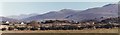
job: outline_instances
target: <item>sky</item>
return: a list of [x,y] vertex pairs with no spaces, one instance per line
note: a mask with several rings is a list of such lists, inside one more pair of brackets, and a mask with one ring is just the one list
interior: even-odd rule
[[0,0],[0,2],[116,2],[120,1],[120,0]]
[[71,0],[67,1],[67,0],[66,1],[62,0],[50,0],[52,1],[44,0],[33,0],[35,1],[31,0],[16,0],[18,1],[14,0],[0,0],[0,16],[9,16],[14,15],[27,14],[37,13],[38,14],[42,14],[52,11],[58,11],[62,9],[67,9],[80,10],[84,10],[89,8],[100,7],[104,5],[106,5],[112,3],[120,1],[119,0],[113,1],[115,0],[90,0],[92,1],[86,0]]

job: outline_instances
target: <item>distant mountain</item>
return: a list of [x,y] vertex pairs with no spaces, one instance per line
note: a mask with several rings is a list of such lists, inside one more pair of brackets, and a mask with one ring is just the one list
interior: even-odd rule
[[8,18],[18,19],[18,20],[26,18],[33,16],[40,15],[35,13],[34,13],[32,14],[26,14],[16,15],[8,16]]
[[15,19],[4,17],[0,17],[0,21],[20,21]]
[[65,9],[63,9],[59,11],[51,11],[51,12],[40,15],[33,16],[26,18],[20,20],[28,21],[33,20],[38,20],[51,19],[67,19],[77,21],[86,20],[93,19],[100,20],[105,19],[109,17],[118,17],[118,4],[110,4],[106,5],[102,7],[90,8],[86,10],[81,11],[79,10]]
[[75,14],[68,16],[66,18],[78,21],[85,20],[94,19],[101,20],[101,16],[102,18],[103,16],[102,20],[103,19],[110,17],[118,17],[118,5],[116,4],[109,4],[107,5],[106,5],[102,7],[91,8],[83,11],[81,12],[79,12]]
[[33,16],[28,18],[22,19],[23,20],[29,21],[30,20],[38,20],[51,19],[65,19],[65,17],[76,13],[77,12],[79,11],[75,10],[67,9],[63,9],[59,11],[51,11],[51,12],[40,15]]

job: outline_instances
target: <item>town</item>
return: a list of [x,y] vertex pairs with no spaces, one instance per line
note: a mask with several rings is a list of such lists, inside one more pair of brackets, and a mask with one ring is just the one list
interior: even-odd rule
[[108,18],[104,20],[100,21],[92,20],[88,20],[80,22],[71,21],[67,20],[48,20],[37,22],[39,21],[22,22],[14,22],[6,21],[2,21],[0,24],[0,30],[3,31],[21,31],[28,30],[32,31],[39,30],[77,30],[90,29],[104,29],[102,28],[106,29],[119,28],[120,26],[119,18],[120,19],[119,17],[115,18]]

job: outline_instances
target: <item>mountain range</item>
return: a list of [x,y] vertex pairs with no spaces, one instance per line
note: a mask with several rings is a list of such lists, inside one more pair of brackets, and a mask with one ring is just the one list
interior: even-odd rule
[[111,17],[118,17],[118,5],[116,4],[110,4],[106,5],[102,7],[90,8],[81,12],[79,12],[69,16],[66,17],[69,19],[71,19],[79,21],[83,20],[87,19],[85,20],[91,19],[95,19],[100,20],[102,18],[100,17],[104,17],[102,19],[108,18]]
[[[89,8],[85,10],[79,10],[67,9],[63,9],[59,11],[51,11],[47,13],[43,14],[39,14],[25,15],[16,16],[12,16],[6,17],[10,20],[11,20],[16,19],[22,21],[20,20],[25,21],[38,20],[52,19],[66,19],[70,20],[79,21],[85,20],[94,19],[101,20],[101,16],[102,18],[103,19],[111,17],[118,17],[118,4],[108,4],[106,5],[105,5],[101,7]],[[5,20],[3,17],[2,20]],[[13,18],[11,19],[10,18]]]
[[28,20],[26,21],[31,20],[38,20],[51,19],[67,19],[65,17],[76,13],[80,11],[78,11],[69,9],[63,9],[59,11],[52,11],[48,13],[40,15],[38,15],[27,18],[21,19],[24,20]]
[[0,21],[18,21],[20,20],[10,18],[4,17],[0,17]]
[[24,18],[27,18],[33,16],[38,15],[40,14],[34,13],[30,14],[26,14],[16,15],[8,16],[8,18],[11,18],[20,20]]

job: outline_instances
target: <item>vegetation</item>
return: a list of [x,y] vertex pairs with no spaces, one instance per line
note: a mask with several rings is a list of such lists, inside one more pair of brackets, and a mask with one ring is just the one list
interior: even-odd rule
[[11,30],[9,31],[14,30],[22,30],[20,31],[25,30],[33,30],[31,31],[40,30],[78,30],[91,29],[104,29],[102,28],[106,29],[119,28],[120,27],[120,23],[119,25],[120,22],[119,22],[118,22],[120,18],[118,17],[116,18],[108,18],[101,21],[93,20],[95,19],[91,20],[86,20],[81,22],[77,22],[77,23],[73,21],[71,22],[67,20],[47,20],[43,22],[32,21],[30,22],[24,22],[24,25],[22,21],[22,23],[18,22],[13,22],[7,23],[6,24],[4,20],[2,25],[6,25],[8,27],[0,29],[3,31],[6,30]]

